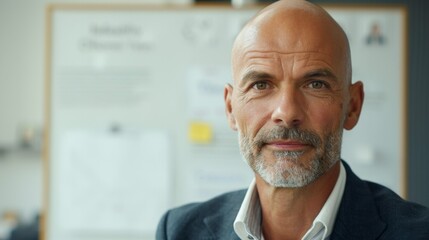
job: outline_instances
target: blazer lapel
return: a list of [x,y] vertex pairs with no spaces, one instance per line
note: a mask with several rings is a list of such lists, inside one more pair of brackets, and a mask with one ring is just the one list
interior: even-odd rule
[[330,240],[355,240],[359,240],[363,239],[368,240],[372,240],[377,239],[387,226],[380,218],[371,192],[367,184],[356,176],[345,162],[343,161],[347,174],[346,184],[342,200],[336,219],[333,231]]
[[203,219],[203,221],[207,228],[209,233],[206,239],[227,240],[240,240],[236,234],[233,228],[233,224],[237,215],[245,195],[246,190],[242,190],[229,195],[227,200],[223,201],[216,208],[216,206],[209,210],[214,213]]
[[239,238],[234,231],[233,227],[233,223],[236,215],[232,215],[236,212],[234,210],[234,213],[229,213],[226,215],[219,214],[204,218],[204,222],[208,229],[211,235],[207,239],[237,240],[241,240]]

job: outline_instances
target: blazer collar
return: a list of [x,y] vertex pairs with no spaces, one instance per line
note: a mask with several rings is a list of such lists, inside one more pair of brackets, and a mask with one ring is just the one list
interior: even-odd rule
[[367,184],[355,175],[347,164],[343,161],[347,174],[346,184],[341,204],[337,216],[332,234],[330,239],[335,240],[335,239],[360,240],[362,239],[371,240],[377,239],[386,228],[386,224],[380,219],[373,196]]

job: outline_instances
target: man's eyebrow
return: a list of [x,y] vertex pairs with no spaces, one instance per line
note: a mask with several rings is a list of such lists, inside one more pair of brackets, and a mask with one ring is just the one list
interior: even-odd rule
[[338,79],[336,75],[329,69],[324,68],[322,69],[318,69],[312,70],[308,72],[304,75],[305,78],[326,77],[330,78],[336,81],[338,81]]
[[264,80],[269,79],[273,79],[274,77],[274,76],[270,74],[265,72],[255,71],[251,71],[247,73],[242,77],[239,85],[242,86],[246,84],[247,82],[252,81]]

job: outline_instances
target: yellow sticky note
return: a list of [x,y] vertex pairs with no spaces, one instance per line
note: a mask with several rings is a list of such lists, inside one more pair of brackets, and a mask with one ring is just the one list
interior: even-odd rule
[[210,124],[202,122],[191,122],[189,126],[188,136],[190,141],[196,143],[209,143],[212,139],[212,128]]

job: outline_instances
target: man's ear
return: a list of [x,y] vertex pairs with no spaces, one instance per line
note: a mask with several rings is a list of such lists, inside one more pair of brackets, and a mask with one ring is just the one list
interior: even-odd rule
[[232,109],[232,105],[231,101],[233,92],[233,88],[232,85],[228,84],[226,84],[224,90],[224,94],[225,110],[228,121],[230,128],[236,131],[237,129],[236,122]]
[[359,119],[364,99],[364,94],[363,83],[359,81],[351,85],[349,90],[350,92],[350,98],[349,103],[348,110],[346,114],[344,124],[344,128],[347,130],[351,130],[357,123]]

